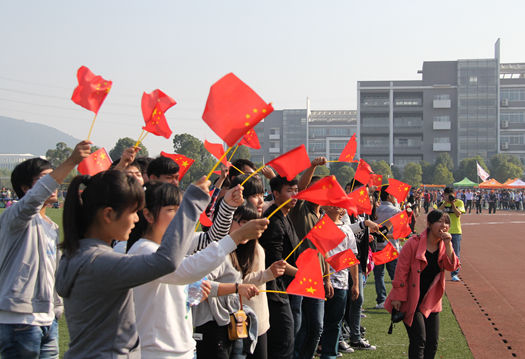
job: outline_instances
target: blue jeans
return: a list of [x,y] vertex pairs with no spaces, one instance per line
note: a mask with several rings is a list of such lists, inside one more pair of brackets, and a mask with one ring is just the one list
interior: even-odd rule
[[379,265],[374,266],[373,272],[374,272],[375,283],[376,295],[376,300],[377,304],[383,303],[386,299],[387,295],[384,280],[384,270],[386,265],[386,267],[391,280],[393,280],[397,263],[397,259],[392,261],[385,264]]
[[338,289],[334,288],[334,296],[326,301],[324,304],[324,319],[322,336],[320,341],[322,346],[321,359],[335,359],[337,356],[339,339],[341,332],[341,325],[344,315],[348,292],[347,290]]
[[[364,299],[363,294],[363,290],[364,276],[361,269],[361,266],[359,266],[359,296],[355,301],[351,299],[351,293],[348,293],[347,298],[347,304],[345,316],[345,320],[347,321],[350,331],[350,342],[358,342],[361,338],[360,328],[361,314],[361,309]],[[346,290],[351,292],[351,278],[349,273],[350,280],[349,285],[350,289]]]
[[38,326],[22,324],[0,324],[0,352],[2,359],[35,359],[39,358],[44,359],[51,359],[58,358],[58,324],[56,318],[50,326]]
[[314,356],[323,331],[323,325],[324,307],[325,301],[318,299],[306,297],[303,297],[302,302],[302,320],[300,329],[296,336],[295,343],[294,358],[299,359],[306,358],[310,359]]
[[289,299],[290,305],[291,310],[294,323],[293,329],[294,337],[297,337],[297,335],[301,326],[302,316],[302,305],[303,297],[301,296],[293,295],[289,295]]
[[[460,234],[451,234],[452,236],[452,240],[451,240],[454,251],[457,257],[460,258],[460,254],[461,244],[462,235]],[[452,272],[451,273],[452,276],[457,275],[459,272],[459,267],[458,269]]]

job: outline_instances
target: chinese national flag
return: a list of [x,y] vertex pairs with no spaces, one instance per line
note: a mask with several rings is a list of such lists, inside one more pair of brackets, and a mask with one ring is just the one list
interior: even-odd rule
[[357,204],[354,199],[351,198],[345,195],[345,197],[343,197],[337,200],[332,201],[332,206],[338,207],[346,209],[349,216],[353,215],[357,216],[363,212],[358,209],[358,208]]
[[345,237],[345,233],[341,231],[338,227],[328,216],[324,215],[308,233],[306,236],[315,246],[324,257],[327,252],[337,247]]
[[80,162],[77,169],[80,174],[84,175],[88,175],[93,176],[98,173],[106,170],[110,167],[112,163],[111,159],[104,148],[101,148],[91,154],[91,155]]
[[337,272],[342,270],[353,266],[360,263],[358,259],[355,256],[351,249],[347,249],[336,254],[326,259],[326,262],[329,263],[332,268]]
[[413,232],[410,227],[411,215],[406,212],[407,211],[402,211],[397,214],[389,219],[389,220],[393,227],[393,235],[394,239],[405,238]]
[[346,145],[338,159],[338,161],[343,162],[352,162],[356,152],[357,146],[356,138],[356,134],[354,133],[353,135]]
[[112,82],[104,79],[100,76],[94,75],[87,67],[83,66],[78,69],[77,73],[78,85],[75,89],[71,98],[73,102],[97,114],[101,106],[112,86]]
[[[225,151],[223,145],[221,144],[212,143],[206,140],[204,142],[204,146],[206,150],[218,160],[224,155]],[[225,155],[220,162],[229,168],[230,164],[227,159]]]
[[374,186],[380,188],[382,185],[382,175],[376,174],[370,174],[370,180],[368,184],[370,186]]
[[372,258],[375,265],[379,265],[387,263],[397,258],[399,254],[398,252],[393,246],[391,242],[388,242],[386,246],[383,250],[376,252],[372,253]]
[[348,194],[348,196],[354,203],[357,207],[359,213],[364,213],[371,214],[372,210],[372,206],[370,200],[369,194],[367,188],[364,186],[361,187]]
[[306,150],[304,144],[296,148],[291,150],[284,154],[272,160],[266,164],[274,168],[278,172],[281,177],[286,177],[290,181],[296,177],[299,173],[309,167],[310,167],[311,163]]
[[199,221],[202,225],[203,226],[207,227],[211,227],[213,223],[209,217],[207,215],[205,210],[204,212],[202,212],[200,216]]
[[354,178],[361,183],[365,185],[369,183],[372,170],[369,164],[362,159],[360,159],[359,163],[356,170]]
[[258,137],[254,129],[250,129],[250,130],[246,132],[246,133],[239,143],[239,145],[244,145],[253,149],[260,149],[261,147]]
[[330,175],[332,176],[327,176],[316,182],[314,184],[300,192],[295,196],[296,199],[300,199],[312,202],[321,205],[334,206],[342,200],[346,198],[346,194],[337,181],[334,175]]
[[309,248],[304,251],[300,255],[296,261],[296,265],[298,270],[293,281],[289,285],[286,290],[287,293],[296,295],[322,299],[326,298],[324,289],[322,273],[318,256],[317,251],[311,248]]
[[176,101],[158,89],[152,92],[151,94],[143,93],[141,104],[144,120],[146,124],[142,129],[158,136],[162,136],[168,138],[171,136],[172,132],[168,125],[167,121],[164,114],[170,108],[176,104]]
[[161,155],[161,156],[165,157],[170,158],[179,165],[179,180],[182,180],[186,172],[187,172],[194,162],[194,160],[183,155],[177,154],[170,154],[163,151],[162,150]]
[[259,122],[273,111],[272,105],[267,103],[247,85],[232,73],[229,73],[215,83],[211,86],[205,109],[202,118],[215,133],[230,147],[231,147]]
[[386,192],[387,192],[394,196],[398,201],[399,202],[404,202],[410,190],[411,186],[405,183],[395,179],[391,178],[390,177],[388,181],[389,183],[387,190],[386,188]]

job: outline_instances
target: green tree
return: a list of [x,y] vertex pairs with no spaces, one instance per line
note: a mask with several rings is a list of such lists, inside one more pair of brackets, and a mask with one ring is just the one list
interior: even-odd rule
[[393,166],[391,167],[392,173],[393,178],[398,179],[403,177],[403,172],[401,167],[397,166]]
[[454,178],[452,172],[448,169],[446,165],[442,163],[438,163],[434,169],[433,184],[449,185],[453,183],[454,182]]
[[449,153],[448,152],[444,152],[444,153],[439,154],[436,159],[434,164],[435,164],[436,167],[438,164],[442,164],[446,166],[449,171],[452,171],[454,168],[454,163]]
[[392,170],[390,166],[386,161],[382,160],[380,161],[372,161],[369,163],[374,173],[378,174],[383,176],[383,183],[387,183],[389,178],[393,177],[393,175]]
[[322,177],[324,177],[330,174],[330,169],[325,166],[317,166],[314,172],[314,175]]
[[[238,159],[248,159],[248,161],[251,157],[251,154],[249,148],[243,145],[241,145],[235,152],[231,161],[232,162]],[[230,157],[230,154],[228,154],[228,157]]]
[[351,166],[347,165],[342,165],[344,166],[339,166],[336,171],[331,173],[336,176],[336,178],[339,183],[343,188],[345,187],[347,183],[349,183],[354,176],[355,175],[355,171]]
[[[123,151],[127,148],[132,147],[135,145],[136,141],[128,137],[124,137],[126,138],[119,138],[114,147],[110,150],[109,154],[113,161],[117,160],[118,159],[122,156]],[[138,153],[138,156],[143,156],[147,157],[149,154],[147,149],[144,144],[140,143],[140,149]]]
[[497,154],[490,158],[490,164],[489,168],[491,177],[497,180],[502,183],[506,181],[507,179],[521,177],[523,173],[524,168],[519,159],[515,156],[507,154]]
[[465,176],[474,182],[482,182],[477,175],[477,162],[484,170],[488,172],[488,169],[482,157],[478,155],[479,156],[464,159],[459,163],[458,167],[454,173],[454,177],[458,180],[462,180]]
[[174,151],[179,154],[187,156],[195,161],[181,181],[181,186],[186,186],[209,172],[217,160],[208,153],[203,144],[199,139],[189,134],[176,134],[173,139]]
[[434,166],[428,162],[426,161],[420,161],[420,165],[422,169],[422,183],[425,184],[431,184],[433,180],[433,174]]
[[403,181],[409,184],[413,187],[418,187],[421,185],[422,181],[422,169],[420,163],[411,162],[407,164],[406,164],[403,171]]
[[70,156],[73,150],[73,149],[69,148],[66,143],[62,142],[60,142],[56,144],[56,148],[54,149],[49,149],[46,153],[46,157],[49,162],[50,162],[52,166],[56,168]]

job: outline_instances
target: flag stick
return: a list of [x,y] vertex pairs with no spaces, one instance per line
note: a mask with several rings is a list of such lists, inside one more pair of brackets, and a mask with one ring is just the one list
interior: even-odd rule
[[[227,160],[231,162],[232,159],[235,153],[239,147],[239,144],[238,144],[234,146],[236,147],[235,148],[230,157],[230,158]],[[232,165],[232,166],[238,170],[237,168]],[[241,170],[240,172],[242,172]]]
[[285,261],[293,254],[304,241],[304,237],[299,243],[289,254],[284,260]]
[[284,294],[288,294],[288,293],[284,291],[270,290],[259,290],[259,292],[274,293]]
[[341,161],[335,160],[328,160],[325,162],[330,163],[336,163]]
[[90,140],[90,136],[91,136],[94,125],[95,122],[98,114],[95,114],[95,115],[92,121],[88,134],[87,138],[88,142]]
[[378,232],[384,237],[387,242],[390,240],[380,231]]
[[354,187],[355,179],[355,174],[352,182],[350,193],[351,192],[352,192]]
[[293,198],[291,198],[289,199],[276,208],[267,218],[268,219],[269,219],[283,207],[290,202]]
[[138,147],[141,141],[141,139],[144,134],[145,130],[143,129],[139,136],[137,141],[133,147]]
[[335,270],[334,272],[330,272],[327,274],[323,275],[323,278],[330,276],[332,274],[336,273]]
[[242,174],[242,175],[246,174],[244,172],[232,164],[231,163],[231,167],[232,167]]
[[252,177],[260,171],[265,167],[264,163],[263,166],[262,166],[255,171],[250,174],[241,184],[242,187],[251,177]]
[[216,163],[208,174],[206,178],[208,180],[215,170],[219,164],[226,156],[233,147],[229,147]]

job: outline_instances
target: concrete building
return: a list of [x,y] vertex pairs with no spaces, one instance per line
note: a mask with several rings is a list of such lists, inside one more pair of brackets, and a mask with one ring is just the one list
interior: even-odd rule
[[[20,163],[28,159],[38,157],[40,157],[32,154],[0,154],[0,168],[3,169],[12,170]],[[41,156],[41,158],[46,158],[42,156]]]
[[358,155],[368,160],[384,160],[401,168],[408,163],[424,160],[432,163],[440,153],[448,152],[457,165],[462,159],[480,155],[486,160],[501,151],[518,155],[525,162],[525,64],[500,64],[499,39],[495,46],[495,56],[491,59],[473,59],[449,61],[424,62],[422,70],[417,72],[423,75],[421,80],[405,81],[360,81],[357,85],[358,104],[357,115],[359,142]]
[[350,138],[357,130],[356,111],[346,110],[311,110],[308,101],[305,109],[293,109],[275,110],[255,127],[261,146],[261,150],[251,150],[251,160],[258,163],[267,162],[304,143],[311,159],[321,156],[336,160]]

